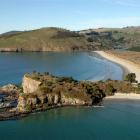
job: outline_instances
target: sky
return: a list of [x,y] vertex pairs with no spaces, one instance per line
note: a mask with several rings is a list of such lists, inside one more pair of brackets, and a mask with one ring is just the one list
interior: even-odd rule
[[140,26],[140,0],[0,0],[0,33],[1,33],[13,30],[28,30],[40,28],[45,27],[60,27],[72,30],[81,30],[91,28],[112,27],[112,28],[117,27],[136,26]]

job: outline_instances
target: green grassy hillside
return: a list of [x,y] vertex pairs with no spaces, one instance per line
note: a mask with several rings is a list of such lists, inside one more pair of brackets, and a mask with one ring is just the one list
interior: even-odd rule
[[140,51],[140,27],[129,27],[125,28],[107,28],[93,29],[85,30],[77,32],[74,32],[67,30],[59,28],[44,28],[36,30],[20,32],[16,31],[5,33],[7,34],[0,35],[0,51],[72,51],[76,50],[85,51],[101,49],[101,50],[105,49],[122,49],[136,51]]
[[79,34],[75,32],[71,32],[67,30],[63,29],[53,28],[44,28],[40,29],[31,31],[21,32],[13,34],[9,34],[3,35],[0,36],[0,47],[1,51],[3,50],[16,51],[14,50],[21,51],[65,51],[86,49],[87,42],[84,36],[80,35]]

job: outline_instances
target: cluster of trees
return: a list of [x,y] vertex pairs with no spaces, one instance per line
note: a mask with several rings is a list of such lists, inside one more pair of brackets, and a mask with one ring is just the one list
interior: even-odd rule
[[59,31],[58,30],[57,35],[53,36],[53,38],[63,38],[76,37],[82,37],[79,33],[72,31],[74,32],[66,30],[64,31]]
[[125,80],[131,83],[137,83],[136,78],[136,74],[134,73],[128,73],[130,74],[126,75]]

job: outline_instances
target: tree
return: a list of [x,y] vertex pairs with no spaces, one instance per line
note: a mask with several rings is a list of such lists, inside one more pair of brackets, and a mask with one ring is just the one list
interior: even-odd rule
[[106,94],[109,95],[115,95],[113,94],[117,91],[112,84],[107,84],[106,87]]
[[140,83],[138,83],[138,88],[140,91]]
[[134,73],[130,73],[127,75],[126,76],[125,80],[131,83],[133,83],[137,82],[136,79],[136,74]]

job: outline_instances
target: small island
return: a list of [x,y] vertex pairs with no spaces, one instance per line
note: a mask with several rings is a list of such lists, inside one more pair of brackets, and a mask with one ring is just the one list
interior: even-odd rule
[[116,93],[125,93],[123,94],[130,93],[135,93],[139,94],[140,92],[140,87],[138,83],[133,84],[133,82],[137,82],[135,80],[135,74],[130,74],[125,77],[128,78],[124,81],[115,81],[111,80],[95,82],[87,81],[79,81],[75,80],[71,77],[57,77],[50,74],[46,72],[44,73],[32,72],[34,73],[26,74],[24,75],[22,85],[20,86],[11,85],[11,84],[4,86],[0,88],[0,120],[17,119],[24,117],[31,113],[43,111],[54,108],[68,106],[90,106],[101,105],[102,101],[104,97],[112,96]]

